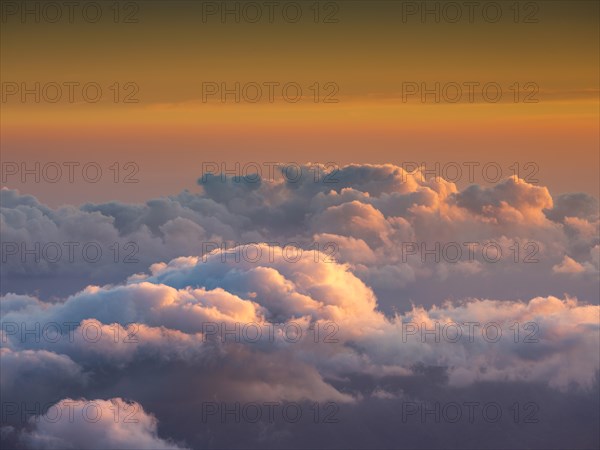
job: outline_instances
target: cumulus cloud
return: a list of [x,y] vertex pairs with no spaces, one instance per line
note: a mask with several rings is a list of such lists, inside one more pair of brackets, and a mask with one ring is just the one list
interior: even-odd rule
[[[310,399],[348,401],[352,399],[328,384],[326,378],[344,376],[345,371],[374,373],[379,370],[406,373],[417,363],[448,367],[449,382],[458,384],[486,380],[522,380],[548,382],[551,386],[564,387],[576,383],[584,387],[592,386],[599,358],[582,356],[598,351],[598,306],[582,304],[571,298],[537,297],[527,303],[492,300],[473,300],[457,306],[451,303],[429,309],[414,305],[409,312],[388,317],[379,311],[375,294],[343,264],[322,261],[316,264],[312,254],[303,254],[294,264],[287,261],[283,254],[262,243],[257,247],[266,258],[260,265],[234,257],[237,248],[226,252],[216,251],[205,257],[185,257],[152,266],[151,273],[133,276],[126,285],[87,288],[62,302],[50,305],[35,299],[26,300],[10,295],[3,298],[10,306],[2,316],[6,339],[13,350],[56,350],[93,371],[98,362],[124,370],[151,355],[154,361],[201,367],[207,376],[215,360],[219,361],[218,370],[228,370],[225,361],[231,355],[245,363],[245,382],[260,385],[264,376],[271,379],[271,387],[260,387],[261,396],[282,400]],[[25,324],[31,331],[36,323],[73,324],[61,339],[25,339],[8,324]],[[305,378],[286,381],[287,389],[280,390],[279,370],[268,375],[255,363],[267,356],[305,374]],[[207,323],[219,323],[235,337],[214,348],[206,339],[214,330],[207,328]],[[294,324],[303,334],[303,339],[293,343],[274,331],[272,341],[264,330],[274,330],[281,324]],[[313,342],[310,329],[335,323],[335,338],[330,342]],[[246,340],[239,331],[239,324],[250,324],[263,329],[260,339]],[[524,342],[514,329],[514,325],[534,327],[535,342]],[[455,324],[465,336],[456,342],[442,333],[448,324]],[[491,342],[483,332],[492,323],[493,334],[504,334],[502,342]],[[408,335],[427,336],[427,331],[435,330],[429,340],[407,339]],[[566,372],[562,362],[572,351],[574,360]],[[478,329],[469,330],[464,326],[476,322]],[[532,356],[542,349],[544,357]]]
[[112,450],[139,449],[176,450],[185,448],[158,437],[156,418],[145,411],[141,405],[135,402],[127,402],[119,397],[106,400],[64,399],[52,406],[44,416],[30,418],[32,429],[23,432],[20,438],[22,442],[30,448],[43,450],[58,449]]
[[[354,273],[375,291],[386,314],[398,307],[406,309],[411,305],[407,300],[431,290],[422,300],[429,306],[443,300],[449,287],[459,298],[467,295],[462,288],[471,286],[468,295],[483,296],[491,281],[502,298],[539,295],[534,279],[546,279],[546,294],[561,295],[567,291],[580,297],[594,298],[597,293],[596,280],[589,278],[576,282],[565,277],[547,277],[563,260],[565,254],[582,264],[591,263],[589,251],[599,244],[599,222],[593,197],[582,194],[552,198],[546,188],[512,177],[490,187],[473,185],[459,191],[453,183],[423,177],[389,164],[385,165],[349,165],[338,169],[328,183],[305,176],[294,182],[284,179],[255,182],[212,176],[199,181],[200,193],[184,192],[176,196],[150,200],[143,205],[114,202],[53,209],[39,203],[35,198],[3,188],[1,213],[4,292],[32,293],[30,287],[34,285],[43,298],[68,295],[90,284],[118,283],[125,277],[145,270],[148,266],[182,256],[200,256],[219,246],[230,249],[242,243],[265,242],[283,246],[292,244],[305,250],[319,248],[337,261],[350,264]],[[501,246],[501,259],[490,262],[482,250],[488,245]],[[99,248],[102,253],[97,262],[84,255],[94,257]],[[311,174],[309,167],[302,167],[305,174]],[[52,262],[59,250],[63,256]],[[462,252],[455,261],[456,247]]]
[[[297,402],[306,407],[333,402],[347,422],[334,434],[360,447],[395,446],[397,436],[360,423],[366,411],[395,430],[392,411],[407,401],[494,399],[495,391],[518,402],[532,391],[551,413],[583,405],[592,412],[597,405],[581,399],[597,393],[599,365],[598,283],[600,248],[597,200],[582,193],[552,197],[547,189],[512,177],[490,187],[473,185],[461,190],[446,180],[431,180],[389,165],[348,165],[331,174],[335,183],[316,182],[310,176],[296,180],[225,181],[213,176],[199,181],[200,190],[132,205],[118,202],[49,208],[32,197],[5,188],[1,192],[2,268],[0,382],[3,400],[46,405],[35,415],[42,417],[49,405],[72,402],[77,411],[83,410],[87,398],[95,400],[103,412],[133,404],[140,412],[140,422],[130,425],[103,418],[97,423],[22,421],[18,411],[2,420],[2,440],[20,448],[122,448],[239,447],[242,441],[254,447],[318,446],[327,439],[317,430],[282,422],[250,424],[229,439],[223,428],[196,423],[205,402]],[[80,242],[73,260],[37,261],[31,251],[47,243]],[[96,242],[103,251],[102,259],[90,264],[78,251],[85,242]],[[418,445],[425,431],[417,427],[404,434],[407,447]],[[428,447],[440,447],[452,430],[446,430],[427,441]],[[593,441],[587,428],[569,425],[582,433],[582,447]],[[520,447],[528,445],[527,435],[514,428]],[[558,442],[554,435],[538,446]],[[494,432],[481,425],[482,435]]]

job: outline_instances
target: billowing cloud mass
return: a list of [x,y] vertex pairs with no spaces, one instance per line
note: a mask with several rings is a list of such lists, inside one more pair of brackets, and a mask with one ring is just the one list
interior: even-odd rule
[[65,399],[51,406],[43,417],[30,419],[32,430],[23,432],[20,438],[23,443],[34,448],[49,449],[96,449],[117,450],[140,449],[177,450],[181,447],[158,438],[156,418],[146,413],[140,405],[134,402],[126,402],[120,398],[107,400],[79,400]]
[[[459,192],[455,185],[442,179],[427,179],[418,172],[407,172],[393,165],[349,165],[318,181],[307,175],[292,183],[286,178],[256,182],[250,180],[207,176],[200,180],[201,193],[184,192],[177,196],[151,200],[144,204],[105,203],[50,209],[32,197],[3,188],[0,221],[3,241],[2,292],[37,292],[45,298],[68,295],[90,284],[119,283],[125,276],[144,271],[152,264],[183,256],[199,256],[221,246],[230,249],[238,244],[264,242],[324,251],[334,260],[352,265],[353,272],[375,291],[386,314],[396,307],[410,308],[410,300],[431,306],[447,295],[448,288],[458,299],[469,296],[487,297],[491,285],[496,295],[506,299],[569,294],[587,298],[596,298],[598,269],[597,254],[599,218],[597,200],[585,194],[567,194],[552,198],[547,189],[513,177],[489,187],[472,185]],[[551,272],[585,275],[579,276],[546,277]]]
[[[496,448],[586,448],[599,444],[592,423],[597,419],[600,360],[598,288],[600,239],[597,199],[579,193],[553,198],[547,189],[513,177],[493,186],[471,186],[463,190],[444,180],[428,180],[393,165],[367,166],[350,165],[335,173],[336,183],[228,180],[208,176],[198,193],[187,192],[137,205],[110,203],[51,209],[16,191],[2,189],[2,252],[1,342],[2,441],[15,448],[129,448],[402,447],[447,447],[450,438],[457,448],[481,448],[480,436],[495,436]],[[448,404],[498,404],[503,415],[501,427],[480,410],[462,420],[428,420],[421,410],[438,407],[443,418]],[[137,410],[137,422],[114,420],[113,413],[120,408]],[[76,418],[47,419],[57,406],[74,408]],[[90,241],[104,252],[94,263],[80,251]],[[73,252],[73,261],[50,252],[49,241]],[[264,413],[255,422],[243,414],[250,403]],[[102,411],[102,418],[95,422],[78,413]],[[296,422],[287,415],[291,406],[303,412]],[[557,434],[556,427],[569,427],[570,434]]]

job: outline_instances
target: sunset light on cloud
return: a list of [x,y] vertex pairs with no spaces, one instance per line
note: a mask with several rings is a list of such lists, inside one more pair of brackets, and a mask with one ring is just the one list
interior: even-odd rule
[[493,2],[381,1],[217,2],[160,0],[79,2],[4,1],[0,3],[1,152],[0,221],[0,440],[2,449],[210,449],[264,448],[317,449],[591,449],[600,446],[600,184],[600,11],[598,1],[507,1]]

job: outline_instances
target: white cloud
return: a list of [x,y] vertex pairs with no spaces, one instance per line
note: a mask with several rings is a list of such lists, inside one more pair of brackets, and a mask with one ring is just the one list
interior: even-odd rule
[[147,413],[139,403],[126,401],[120,398],[87,400],[83,399],[72,400],[67,398],[53,405],[44,416],[30,418],[33,430],[23,432],[21,439],[24,444],[33,449],[48,450],[52,449],[95,450],[155,449],[160,450],[176,450],[185,448],[158,437],[156,417]]

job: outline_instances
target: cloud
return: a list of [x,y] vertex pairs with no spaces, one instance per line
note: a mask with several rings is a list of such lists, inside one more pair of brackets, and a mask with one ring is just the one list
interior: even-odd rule
[[34,429],[23,432],[20,439],[28,447],[41,450],[60,449],[110,450],[139,449],[174,450],[185,448],[160,438],[157,431],[158,423],[154,416],[147,413],[139,403],[126,401],[120,398],[87,400],[83,399],[74,400],[66,398],[53,405],[44,416],[29,419]]
[[[543,382],[560,389],[576,384],[586,388],[591,386],[600,364],[598,358],[586,356],[598,350],[598,306],[583,304],[572,298],[536,297],[528,302],[476,299],[456,304],[449,302],[429,309],[416,305],[405,313],[387,317],[380,311],[374,292],[351,272],[348,265],[315,260],[313,253],[303,253],[297,261],[290,263],[281,250],[261,243],[258,248],[265,259],[259,264],[234,257],[238,250],[216,251],[205,257],[177,258],[167,263],[154,265],[150,273],[135,275],[124,285],[87,288],[63,301],[49,305],[38,300],[9,295],[1,299],[9,305],[2,317],[8,346],[15,350],[52,350],[64,354],[92,372],[110,366],[122,372],[141,364],[149,357],[157,364],[202,368],[204,381],[220,396],[243,391],[218,377],[219,370],[228,372],[243,360],[245,386],[253,385],[260,398],[291,401],[300,399],[350,401],[356,400],[331,386],[326,379],[343,377],[347,373],[408,373],[415,364],[448,367],[449,383],[459,385],[483,381],[517,380]],[[27,329],[34,329],[36,323],[72,324],[71,331],[55,339],[24,339],[7,324],[25,324]],[[217,339],[217,346],[207,340],[215,332],[206,326],[214,322],[234,336],[228,340]],[[263,331],[257,339],[245,339],[240,330],[247,323]],[[281,324],[299,331],[302,339],[292,343],[281,332]],[[265,358],[283,363],[288,367],[266,372],[261,365]],[[334,338],[329,343],[313,334],[315,327],[325,334],[331,323]],[[460,329],[461,339],[455,341],[443,334],[450,323],[452,334]],[[514,328],[516,323],[522,333],[535,336],[535,342],[527,342]],[[497,342],[487,338],[487,330],[492,325],[492,336],[499,333],[503,340]],[[305,374],[302,378],[288,379],[288,370]],[[427,330],[433,331],[434,338],[418,340]],[[567,371],[563,364],[568,354],[573,359]],[[476,330],[465,327],[469,323],[477,324]],[[418,328],[407,330],[407,322]],[[268,386],[262,383],[265,378],[271,380]],[[124,339],[133,334],[136,340]]]
[[[598,291],[592,276],[580,280],[557,275],[552,268],[561,265],[565,254],[584,265],[590,262],[590,250],[600,243],[598,233],[600,225],[593,198],[582,194],[552,198],[546,188],[512,177],[490,187],[472,185],[460,191],[453,183],[442,180],[427,180],[418,173],[408,173],[400,167],[388,165],[347,165],[332,172],[328,183],[306,175],[296,182],[283,179],[266,180],[256,183],[211,177],[202,183],[200,193],[187,192],[138,204],[114,202],[53,209],[39,203],[35,198],[3,188],[0,215],[3,243],[2,292],[30,293],[33,285],[42,298],[62,297],[92,284],[118,283],[125,277],[144,271],[151,265],[182,256],[200,256],[219,246],[230,250],[239,244],[265,242],[280,246],[295,245],[306,251],[318,248],[328,251],[329,258],[350,265],[352,271],[376,293],[384,313],[391,314],[396,308],[407,309],[418,295],[428,307],[443,300],[449,288],[459,299],[465,295],[484,296],[491,284],[497,297],[506,298],[539,295],[538,281],[544,280],[544,294],[560,295],[567,292],[582,298],[594,298]],[[502,254],[499,261],[486,261],[481,250],[490,243],[501,246]],[[449,261],[442,252],[449,245],[462,251],[457,261]],[[102,253],[98,261],[86,260],[83,249],[87,245],[92,257],[99,247]],[[418,251],[406,257],[407,246],[417,245]],[[49,261],[55,253],[60,250],[63,256],[56,262]],[[77,243],[70,261],[68,242]],[[302,166],[304,174],[313,174],[314,166]],[[473,242],[477,250],[471,255],[467,245]],[[41,260],[35,260],[36,247]]]
[[[0,375],[0,390],[2,397],[3,410],[5,414],[10,405],[28,404],[32,408],[58,400],[57,396],[66,395],[73,392],[82,393],[89,384],[89,375],[82,366],[67,355],[48,350],[38,349],[32,350],[26,349],[22,350],[3,347],[0,351]],[[16,424],[19,419],[18,415],[3,414],[2,423]]]
[[552,198],[547,188],[532,185],[514,176],[491,187],[482,187],[475,185],[468,186],[463,192],[455,194],[457,205],[470,211],[488,220],[498,223],[524,221],[541,222],[546,217],[542,214],[544,209],[552,208],[553,204]]
[[565,255],[565,256],[561,264],[553,266],[553,271],[557,273],[572,274],[582,273],[586,270],[583,265],[582,265],[571,258]]
[[[553,420],[542,440],[532,444],[528,432],[511,427],[515,442],[496,436],[502,447],[548,447],[562,441],[552,423],[560,423],[580,436],[579,448],[598,441],[585,423],[593,421],[599,369],[598,282],[600,247],[597,200],[582,193],[552,197],[547,189],[513,177],[489,187],[473,185],[461,190],[445,180],[430,180],[393,165],[351,165],[332,172],[333,183],[315,182],[311,176],[298,180],[222,181],[218,176],[199,181],[200,190],[134,204],[116,202],[49,208],[27,195],[3,188],[0,221],[3,247],[0,348],[2,401],[44,404],[37,416],[42,416],[49,405],[72,399],[81,411],[87,398],[96,400],[104,412],[130,403],[121,398],[133,398],[143,420],[133,425],[100,421],[96,425],[75,422],[31,423],[16,413],[2,423],[2,443],[29,448],[84,447],[129,448],[137,442],[154,448],[203,447],[291,447],[341,443],[359,448],[395,445],[441,447],[457,434],[487,437],[495,432],[482,423],[474,430],[449,428],[430,433],[430,428],[400,429],[394,419],[405,401],[521,401],[531,394]],[[336,429],[311,428],[309,412],[298,426],[282,421],[243,425],[232,435],[223,424],[197,424],[198,413],[206,402],[295,402],[307,408],[335,403],[345,421]],[[36,261],[31,252],[38,243],[80,242],[74,261]],[[104,257],[91,264],[78,251],[86,241],[99,244]],[[590,412],[584,421],[558,419],[561,410],[576,411],[579,406]],[[22,243],[29,252],[15,255],[4,243]],[[141,405],[160,419],[161,433],[187,445],[159,438],[157,421]],[[367,412],[381,424],[364,424]],[[86,431],[96,439],[83,439]]]
[[545,212],[549,219],[560,222],[565,220],[566,217],[585,219],[589,221],[593,221],[598,220],[599,208],[598,199],[584,193],[571,193],[560,195],[556,197],[553,207]]

